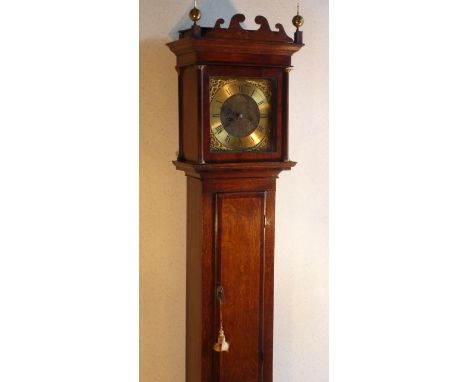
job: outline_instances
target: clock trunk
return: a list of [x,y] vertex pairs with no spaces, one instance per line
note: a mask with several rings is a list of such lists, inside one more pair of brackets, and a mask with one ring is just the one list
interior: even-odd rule
[[[187,381],[225,382],[230,381],[248,382],[271,381],[273,324],[273,261],[275,178],[259,178],[246,184],[243,178],[234,177],[221,183],[218,179],[203,180],[187,177],[188,188],[187,197],[188,209],[187,232],[187,333]],[[220,311],[215,289],[220,286],[224,288],[224,299],[222,304],[223,326],[230,348],[228,352],[218,353],[212,350],[218,334]]]

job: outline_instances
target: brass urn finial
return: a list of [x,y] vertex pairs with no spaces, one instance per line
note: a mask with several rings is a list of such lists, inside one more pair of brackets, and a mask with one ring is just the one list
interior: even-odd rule
[[299,29],[299,28],[303,26],[304,22],[304,18],[299,14],[299,0],[297,3],[297,14],[293,17],[292,22],[294,26],[295,26],[298,31]]
[[190,10],[189,15],[189,17],[194,23],[195,26],[200,19],[201,19],[201,12],[197,7],[197,0],[194,0],[194,7]]

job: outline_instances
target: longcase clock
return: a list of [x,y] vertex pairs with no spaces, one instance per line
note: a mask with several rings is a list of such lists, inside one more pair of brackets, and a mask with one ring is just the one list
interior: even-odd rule
[[191,28],[180,32],[180,39],[167,45],[177,57],[179,100],[179,148],[176,168],[185,172],[187,181],[186,369],[186,382],[272,382],[273,336],[273,311],[275,188],[278,174],[294,166],[288,155],[288,79],[291,66],[291,56],[302,47],[301,16],[295,16],[297,30],[293,39],[288,37],[280,24],[276,24],[276,31],[272,31],[267,20],[261,16],[256,16],[257,30],[244,30],[240,25],[246,18],[239,14],[233,16],[228,27],[223,28],[224,20],[219,19],[213,28],[200,27],[197,23],[200,17],[199,9],[194,8],[190,14],[194,24]]

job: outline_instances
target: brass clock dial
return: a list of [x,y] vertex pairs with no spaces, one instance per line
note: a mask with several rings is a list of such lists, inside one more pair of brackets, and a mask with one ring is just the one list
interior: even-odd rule
[[269,98],[265,93],[265,87],[259,86],[258,82],[240,79],[236,79],[226,82],[215,91],[212,97],[210,105],[210,121],[212,140],[216,140],[213,146],[221,151],[264,151],[268,146],[270,134],[270,115],[271,107]]

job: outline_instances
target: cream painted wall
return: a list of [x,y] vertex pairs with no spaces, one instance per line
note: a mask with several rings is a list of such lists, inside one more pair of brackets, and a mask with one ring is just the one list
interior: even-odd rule
[[[291,74],[290,89],[290,157],[299,163],[292,171],[281,174],[277,189],[275,274],[274,382],[328,382],[328,198],[328,0],[301,1],[301,12],[305,19],[304,36],[306,46],[292,58],[295,69]],[[177,37],[176,30],[190,26],[186,15],[191,6],[190,0],[140,0],[140,278],[140,382],[184,382],[185,344],[185,176],[171,165],[177,148],[177,81],[174,56],[164,44]],[[201,25],[212,26],[219,16],[229,20],[234,13],[244,13],[247,18],[246,27],[255,28],[254,17],[259,14],[266,16],[272,25],[281,22],[291,36],[294,30],[290,22],[295,10],[295,0],[198,0],[203,13]]]

